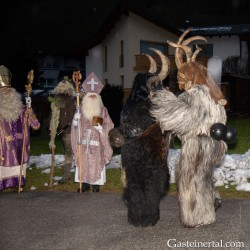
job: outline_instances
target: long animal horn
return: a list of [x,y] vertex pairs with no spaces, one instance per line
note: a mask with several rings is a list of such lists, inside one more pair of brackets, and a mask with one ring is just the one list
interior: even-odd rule
[[168,58],[159,50],[154,48],[149,48],[153,51],[158,54],[161,60],[162,65],[160,73],[159,72],[158,76],[161,81],[165,79],[167,76],[169,72],[169,70],[170,66],[169,68],[170,63]]
[[194,36],[192,37],[191,37],[183,41],[182,45],[187,45],[192,42],[196,40],[202,40],[206,42],[207,42],[207,39],[205,37],[201,36]]
[[[175,56],[175,61],[178,69],[180,68],[183,63],[183,51],[180,47],[176,47]],[[188,28],[188,30],[187,28],[179,38],[179,39],[177,43],[179,45],[181,45],[185,36],[191,31],[192,31],[192,28]]]
[[157,66],[155,61],[151,55],[147,54],[144,55],[147,56],[148,60],[149,58],[150,63],[150,67],[148,72],[151,74],[154,74],[157,70]]
[[196,58],[198,54],[202,49],[199,47],[197,46],[199,45],[196,45],[196,49],[192,56],[191,61],[194,62],[195,62]]
[[183,50],[181,50],[180,45],[177,44],[168,40],[167,43],[173,47],[175,47],[176,48],[175,53],[175,62],[178,69],[182,66],[183,62]]
[[192,32],[192,28],[191,27],[187,29],[186,29],[179,38],[178,40],[178,44],[182,44],[184,38],[191,30]]
[[189,62],[196,58],[198,52],[195,53],[197,54],[193,57],[192,56],[192,52],[191,48],[187,46],[187,45],[196,40],[202,40],[207,42],[207,39],[202,36],[197,36],[191,37],[183,41],[183,40],[187,33],[191,31],[193,29],[189,28],[182,34],[178,41],[178,43],[170,42],[172,41],[167,41],[168,44],[176,48],[175,55],[175,61],[178,69],[182,66],[183,62],[183,51],[185,52],[187,60],[187,62]]
[[[183,41],[182,45],[187,47],[188,44],[194,41],[198,40],[202,40],[206,42],[207,42],[207,39],[205,37],[201,36],[193,36],[195,37],[191,37]],[[202,49],[200,48],[196,45],[196,50],[190,58],[191,59],[189,60],[194,62],[198,54]],[[185,52],[186,54],[186,51]]]
[[183,62],[182,58],[180,63],[179,57],[181,52],[180,53],[180,49],[181,49],[185,52],[187,60],[187,62],[191,61],[192,51],[190,47],[189,46],[181,45],[174,43],[170,41],[167,41],[170,46],[171,44],[171,46],[176,48],[176,50],[179,49],[179,53],[178,53],[179,55],[175,57],[176,61],[176,64],[178,69],[182,66]]
[[159,82],[164,80],[167,76],[169,72],[169,67],[170,63],[168,58],[159,50],[154,48],[149,48],[153,51],[158,54],[161,60],[162,64],[161,70],[158,75],[150,77],[147,81],[147,87],[150,91],[151,90],[151,86],[153,82],[154,83],[158,84]]

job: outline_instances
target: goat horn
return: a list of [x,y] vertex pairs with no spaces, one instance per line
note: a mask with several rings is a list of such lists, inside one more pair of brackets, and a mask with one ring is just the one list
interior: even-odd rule
[[201,36],[195,36],[191,37],[187,39],[182,42],[182,45],[187,45],[193,41],[198,40],[202,40],[206,42],[207,42],[207,39],[205,37]]
[[182,42],[184,38],[187,34],[188,33],[193,30],[191,29],[193,28],[190,28],[186,29],[180,37],[178,41],[179,46],[181,43],[182,45]]
[[151,77],[147,80],[147,86],[150,91],[151,89],[151,84],[155,82],[156,83],[160,82],[158,81],[163,81],[167,76],[169,72],[169,65],[170,63],[168,58],[159,50],[154,48],[149,48],[153,51],[158,54],[161,60],[162,64],[161,70],[158,74],[158,75]]
[[169,72],[169,60],[160,50],[153,48],[149,48],[159,55],[160,59],[161,59],[162,65],[160,73],[158,75],[161,81],[165,79],[167,76]]
[[[183,63],[183,50],[180,49],[180,47],[176,47],[175,56],[175,61],[178,69],[180,68]],[[186,29],[180,37],[177,44],[180,45],[183,43],[183,40],[186,35],[191,31],[192,31],[192,28],[187,28],[189,29]]]
[[[192,52],[191,48],[185,45],[181,45],[168,41],[167,41],[171,46],[176,48],[176,52],[178,48],[179,49],[182,49],[185,53],[187,58],[187,62],[191,61]],[[183,61],[181,58],[181,61],[180,61],[178,56],[176,54],[175,58],[178,70],[183,63]],[[183,52],[179,52],[179,54],[181,53]]]
[[183,57],[182,59],[183,53],[183,52],[180,48],[179,44],[177,43],[172,42],[168,40],[167,43],[171,46],[176,48],[175,53],[175,62],[178,69],[180,68],[183,63]]
[[196,49],[192,56],[191,61],[194,62],[195,62],[196,58],[198,54],[202,49],[199,47],[197,46],[199,45],[196,45]]
[[148,60],[149,58],[150,63],[150,67],[148,72],[151,74],[154,74],[157,70],[157,66],[155,61],[151,55],[147,54],[144,55],[147,56]]
[[[170,41],[167,41],[169,45],[176,48],[175,57],[175,61],[178,69],[180,68],[183,63],[183,59],[182,54],[183,56],[183,50],[185,53],[187,58],[187,62],[195,60],[197,55],[198,55],[199,51],[195,52],[195,54],[193,57],[192,55],[192,51],[191,50],[187,45],[192,42],[196,40],[202,40],[207,42],[207,39],[202,36],[197,36],[191,37],[183,41],[184,38],[187,33],[191,31],[191,27],[190,29],[188,29],[183,33],[179,39],[177,44]],[[191,59],[191,55],[192,57]]]

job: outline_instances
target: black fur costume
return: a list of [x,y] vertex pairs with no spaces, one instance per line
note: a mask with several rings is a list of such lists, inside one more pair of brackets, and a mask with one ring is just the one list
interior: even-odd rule
[[161,129],[155,122],[149,112],[151,106],[151,102],[148,97],[149,93],[146,86],[147,74],[138,74],[135,79],[132,91],[121,113],[121,126],[110,131],[110,141],[112,145],[118,147],[122,145],[121,150],[122,165],[125,169],[127,181],[127,185],[124,189],[124,199],[128,209],[128,222],[133,225],[145,227],[155,225],[160,217],[159,207],[161,199],[166,192],[169,182],[169,172],[167,162],[168,143],[169,141],[168,136],[163,137]]

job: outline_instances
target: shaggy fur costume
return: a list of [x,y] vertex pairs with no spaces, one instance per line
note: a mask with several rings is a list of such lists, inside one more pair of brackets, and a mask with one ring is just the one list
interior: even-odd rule
[[[220,196],[215,192],[213,181],[213,170],[221,161],[227,149],[227,146],[224,141],[213,139],[210,134],[210,129],[213,124],[218,123],[226,124],[226,114],[224,106],[226,102],[222,93],[209,74],[205,67],[195,62],[195,58],[200,50],[198,47],[192,56],[191,49],[186,45],[190,42],[196,39],[200,39],[205,40],[201,37],[196,37],[183,41],[184,36],[191,30],[185,31],[176,44],[168,42],[176,48],[176,62],[178,69],[178,78],[179,88],[186,91],[177,97],[172,93],[166,90],[161,90],[156,93],[152,99],[153,106],[151,113],[159,123],[163,131],[170,131],[179,137],[182,142],[179,163],[176,169],[176,181],[178,189],[178,194],[180,217],[181,221],[184,226],[191,227],[214,223],[216,218],[215,213],[216,202]],[[187,62],[183,63],[182,58],[181,50],[185,51]]]
[[138,74],[135,79],[134,85],[131,93],[122,111],[121,118],[121,123],[120,127],[110,131],[110,141],[113,146],[121,146],[121,155],[123,168],[125,168],[127,181],[127,186],[124,190],[124,199],[128,208],[128,222],[133,225],[145,227],[155,225],[160,217],[160,208],[159,210],[160,201],[166,192],[169,180],[169,175],[167,163],[168,141],[168,137],[164,138],[160,126],[154,122],[149,112],[151,103],[148,97],[149,93],[146,87],[147,74]]
[[227,148],[226,144],[222,141],[213,140],[210,136],[210,129],[211,125],[217,122],[225,123],[226,117],[224,108],[218,104],[212,99],[206,86],[194,86],[189,91],[184,93],[177,97],[172,93],[166,90],[159,91],[152,100],[154,107],[151,112],[158,121],[163,130],[170,130],[179,137],[182,142],[179,164],[176,167],[176,181],[178,188],[180,218],[183,224],[188,227],[194,227],[203,224],[210,224],[215,222],[215,202],[218,195],[215,191],[213,181],[213,170],[215,166],[219,164],[222,159]]
[[58,132],[62,134],[63,145],[64,149],[64,158],[65,156],[64,165],[64,172],[62,178],[59,182],[61,185],[69,180],[71,176],[70,171],[72,166],[73,156],[70,133],[71,133],[71,124],[75,111],[74,99],[72,95],[74,91],[73,85],[67,80],[62,80],[64,81],[59,82],[55,89],[54,88],[55,98],[49,97],[49,101],[51,102],[51,109],[50,132],[50,138],[49,147],[53,153],[56,147],[55,142],[55,138]]

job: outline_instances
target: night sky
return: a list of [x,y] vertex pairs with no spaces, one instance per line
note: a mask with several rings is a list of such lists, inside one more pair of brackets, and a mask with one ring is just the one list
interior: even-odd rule
[[9,68],[13,75],[12,84],[19,92],[23,92],[26,81],[27,72],[31,69],[35,69],[35,77],[34,82],[36,82],[38,67],[35,57],[40,54],[62,54],[66,56],[72,56],[72,51],[79,47],[93,36],[103,20],[107,16],[118,1],[119,0],[92,0],[87,4],[85,0],[5,0],[0,3],[1,14],[0,15],[1,25],[0,48],[0,65],[4,65]]
[[250,23],[250,1],[246,0],[211,0],[207,1],[193,0],[129,0],[125,1],[115,0],[93,0],[89,1],[85,0],[6,0],[1,2],[0,6],[1,10],[1,30],[0,49],[17,53],[22,51],[26,53],[39,53],[43,52],[64,53],[69,53],[96,35],[96,31],[118,3],[129,4],[173,27],[178,28],[185,25],[195,26],[212,25],[224,25],[244,23]]
[[0,65],[4,63],[14,74],[14,78],[23,75],[14,81],[21,82],[25,81],[26,75],[22,72],[26,72],[32,68],[36,67],[34,59],[34,55],[52,53],[79,56],[75,52],[85,44],[97,36],[97,32],[102,26],[105,20],[113,13],[112,11],[122,2],[123,6],[128,4],[136,9],[168,26],[176,28],[198,26],[221,25],[226,25],[246,23],[250,23],[250,1],[246,0],[211,0],[207,1],[193,0],[117,0],[9,0],[3,0],[0,4],[1,13],[0,16],[1,29],[0,44]]
[[[119,0],[110,0],[106,1],[96,0],[92,0],[91,3],[86,4],[86,1],[80,0],[9,0],[7,1],[1,1],[1,48],[6,48],[12,51],[26,51],[32,53],[42,52],[65,53],[69,53],[75,46],[79,46],[93,35],[103,19],[104,19],[114,5]],[[104,3],[109,3],[109,5],[104,5]]]

